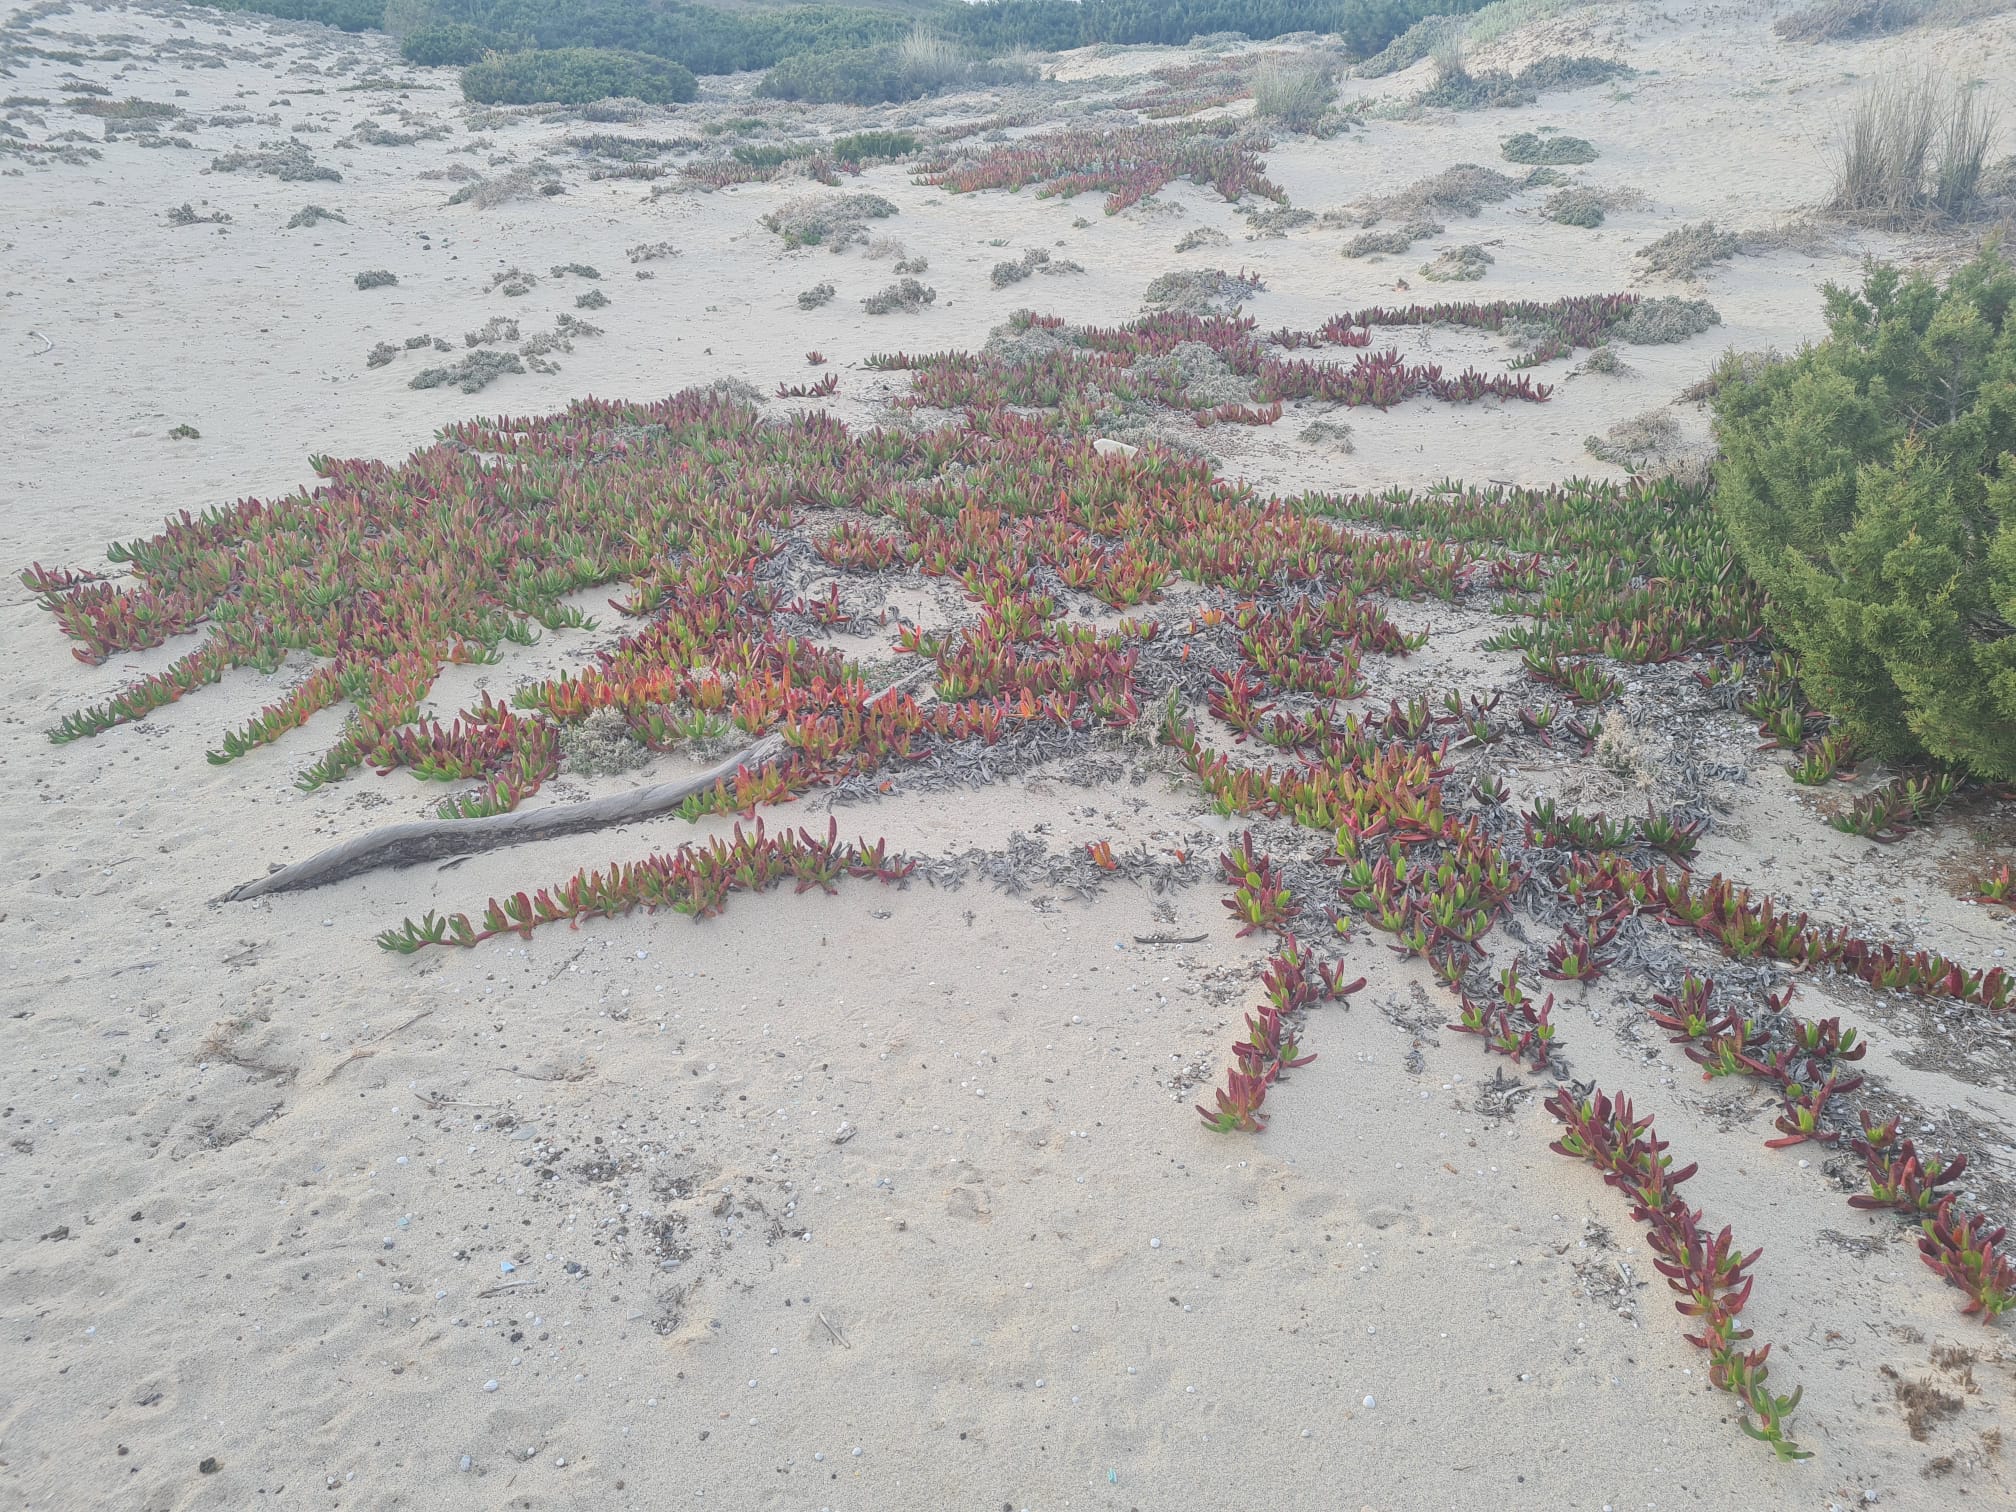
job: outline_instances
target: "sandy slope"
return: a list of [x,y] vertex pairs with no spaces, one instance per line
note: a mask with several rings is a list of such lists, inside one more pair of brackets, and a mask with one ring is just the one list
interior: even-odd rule
[[[1703,1083],[1641,1018],[1630,981],[1567,1004],[1574,1075],[1633,1088],[1702,1173],[1697,1197],[1767,1251],[1750,1316],[1807,1395],[1799,1427],[1820,1458],[1778,1467],[1736,1434],[1612,1193],[1554,1154],[1535,1089],[1506,1090],[1412,969],[1366,943],[1367,992],[1325,1018],[1263,1138],[1209,1137],[1186,1106],[1218,1072],[1264,951],[1233,936],[1214,888],[849,889],[837,897],[741,899],[708,925],[640,918],[404,961],[369,944],[384,924],[691,837],[677,820],[244,906],[210,901],[229,884],[432,801],[402,776],[298,794],[291,776],[337,727],[333,714],[258,759],[213,769],[204,749],[274,695],[246,672],[139,725],[58,749],[42,728],[183,648],[82,668],[21,588],[5,604],[0,1018],[0,1307],[12,1340],[0,1406],[0,1489],[31,1507],[1380,1508],[2006,1506],[2011,1483],[1989,1440],[2010,1425],[2016,1351],[1965,1322],[1898,1230],[1848,1211],[1816,1162],[1762,1149],[1763,1096]],[[383,40],[166,7],[56,14],[51,31],[136,39],[113,61],[17,63],[9,92],[50,95],[72,74],[194,111],[280,118],[193,129],[191,149],[105,144],[102,160],[0,179],[0,561],[88,564],[174,510],[301,486],[309,454],[398,456],[466,413],[544,413],[583,393],[648,398],[721,376],[800,380],[808,347],[841,364],[840,416],[871,424],[898,381],[854,366],[876,349],[977,345],[1018,304],[1110,323],[1159,271],[1218,263],[1261,271],[1263,329],[1386,299],[1424,258],[1342,261],[1334,227],[1252,241],[1234,208],[1187,186],[1110,220],[1089,203],[939,194],[886,167],[866,175],[940,299],[922,316],[868,318],[857,302],[892,276],[858,252],[786,251],[756,221],[804,184],[649,198],[646,183],[589,180],[560,142],[570,130],[684,131],[742,108],[726,91],[626,129],[520,115],[471,131],[450,73],[406,70]],[[1856,75],[1931,56],[2009,80],[2009,23],[1819,50],[1785,48],[1751,7],[1602,5],[1508,39],[1507,57],[1614,46],[1643,76],[1520,111],[1380,122],[1336,142],[1284,141],[1268,161],[1297,204],[1323,210],[1495,152],[1504,131],[1550,123],[1603,144],[1588,178],[1648,196],[1592,233],[1542,222],[1529,195],[1449,228],[1498,257],[1477,295],[1551,296],[1626,287],[1638,245],[1687,220],[1769,228],[1825,187],[1819,141]],[[1555,477],[1592,470],[1581,439],[1670,398],[1726,345],[1789,347],[1819,330],[1817,284],[1896,244],[1837,237],[1737,259],[1710,278],[1723,327],[1684,345],[1632,350],[1630,377],[1570,376],[1547,407],[1356,411],[1350,456],[1298,444],[1296,424],[1211,438],[1228,469],[1272,489]],[[1969,822],[1882,853],[1822,826],[1740,723],[1653,680],[1631,700],[1661,759],[1731,762],[1705,860],[1835,919],[1988,964],[2013,943],[2009,920],[1954,903],[1949,880],[2010,834]],[[839,821],[928,857],[1035,837],[1058,855],[1227,834],[1143,747],[1105,781],[1062,769],[976,794],[910,792]],[[2010,1191],[2013,1036],[1972,1019],[1815,991],[1805,1001],[1875,1029],[1870,1067]],[[600,268],[605,334],[476,396],[406,387],[429,353],[366,369],[369,347],[425,331],[452,341],[499,313],[545,328],[589,285],[544,270],[574,260]],[[546,154],[568,163],[566,195],[475,211],[422,171]],[[1520,682],[1458,622],[1389,685]],[[440,709],[579,658],[598,637],[580,631],[441,681]],[[340,184],[204,171],[298,124]],[[1944,1379],[1965,1405],[1914,1442],[1881,1369]],[[447,138],[398,147],[333,145],[388,102],[447,124]],[[993,290],[991,264],[1032,245],[1081,261],[1087,274]],[[1631,804],[1614,779],[1568,766],[1527,770],[1531,791]],[[1502,356],[1502,343],[1433,329],[1399,336],[1445,361]],[[1981,1352],[1969,1394],[1930,1355],[1955,1339]],[[684,250],[637,281],[624,249],[669,238]],[[1164,59],[1146,51],[1072,60],[1083,79]],[[486,289],[511,264],[542,276],[520,300]],[[1232,244],[1178,255],[1176,238],[1202,225]],[[349,221],[281,230],[310,201]],[[840,297],[808,314],[794,295],[824,278]],[[184,200],[229,225],[169,226]],[[401,89],[342,91],[375,68]],[[545,802],[608,786],[563,778]]]

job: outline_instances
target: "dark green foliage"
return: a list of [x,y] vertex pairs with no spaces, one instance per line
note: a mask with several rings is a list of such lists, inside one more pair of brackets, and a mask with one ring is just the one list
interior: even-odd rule
[[2016,273],[1992,250],[1954,274],[1944,290],[1925,277],[1876,266],[1858,291],[1827,287],[1828,339],[1795,358],[1727,381],[1716,396],[1718,506],[1747,568],[1769,594],[1771,628],[1800,658],[1802,686],[1870,751],[1892,759],[1932,756],[1992,779],[2016,778],[2016,335]]
[[737,162],[760,167],[774,167],[795,159],[811,156],[813,148],[808,144],[790,143],[786,144],[739,144],[732,149],[732,156]]
[[907,66],[897,47],[877,47],[802,54],[784,59],[768,72],[758,89],[761,94],[780,99],[818,103],[868,104],[909,101],[933,93],[934,80]]
[[562,48],[492,56],[465,69],[461,80],[464,96],[472,102],[490,104],[566,103],[581,104],[607,98],[632,98],[655,104],[691,101],[698,91],[694,74],[676,62],[636,53],[590,48]]
[[1486,0],[1083,0],[990,0],[981,4],[955,5],[937,28],[985,52],[998,53],[1021,47],[1057,51],[1097,42],[1180,44],[1216,32],[1238,32],[1258,41],[1300,31],[1340,33],[1355,56],[1372,55],[1429,14],[1466,14],[1479,8]]
[[[1236,31],[1259,41],[1303,30],[1340,34],[1354,55],[1370,56],[1427,16],[1469,14],[1485,0],[1083,0],[998,0],[972,5],[953,0],[939,8],[873,9],[817,4],[733,11],[684,0],[433,0],[433,23],[408,35],[467,30],[485,48],[612,49],[671,59],[700,74],[769,69],[788,59],[828,58],[841,53],[884,48],[907,36],[923,11],[932,29],[979,59],[1020,49],[1061,50],[1098,42],[1183,44],[1200,35]],[[350,31],[383,28],[384,0],[204,0],[217,7],[326,23]]]
[[474,27],[458,23],[422,27],[411,32],[401,41],[401,53],[408,61],[421,66],[464,66],[478,62],[484,54],[485,47],[481,36]]
[[264,14],[281,18],[316,22],[350,32],[383,29],[384,0],[203,0],[215,8]]
[[871,130],[838,137],[829,144],[832,157],[843,162],[898,158],[916,152],[920,146],[917,138],[907,131]]

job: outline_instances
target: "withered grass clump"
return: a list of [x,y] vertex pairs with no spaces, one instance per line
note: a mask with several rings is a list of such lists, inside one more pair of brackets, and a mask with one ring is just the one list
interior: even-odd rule
[[584,776],[621,775],[649,764],[653,753],[635,737],[624,714],[615,708],[603,708],[563,730],[560,737],[560,749],[566,768]]
[[354,276],[355,287],[360,291],[396,285],[399,281],[396,275],[388,270],[379,269],[360,272]]
[[409,387],[421,390],[444,386],[458,387],[462,392],[472,394],[480,391],[502,375],[526,372],[523,360],[515,353],[483,348],[469,353],[457,363],[426,369],[410,380]]
[[797,294],[797,304],[802,309],[809,310],[819,308],[830,302],[835,296],[835,286],[829,282],[821,282]]
[[1157,276],[1149,285],[1144,297],[1144,307],[1151,310],[1204,315],[1222,314],[1237,308],[1267,287],[1258,276],[1242,271],[1236,275],[1221,269],[1175,271]]
[[897,213],[897,207],[883,196],[864,192],[799,197],[762,217],[762,225],[782,238],[787,248],[827,244],[836,251],[848,245],[868,240],[864,222],[888,218]]
[[1363,231],[1346,243],[1342,251],[1343,257],[1358,258],[1379,255],[1399,255],[1409,252],[1414,242],[1442,234],[1446,228],[1440,222],[1419,220],[1396,227]]
[[1987,159],[2000,130],[2000,116],[1979,92],[1964,84],[1949,84],[1928,68],[1919,72],[1887,74],[1864,89],[1839,125],[1834,143],[1835,177],[1826,209],[1847,219],[1889,227],[1968,217],[1980,198]]
[[557,195],[564,192],[564,186],[558,181],[556,168],[549,164],[535,162],[513,168],[493,178],[480,178],[465,184],[451,195],[447,202],[449,206],[470,205],[477,209],[489,209],[517,199]]
[[1433,282],[1481,280],[1495,260],[1483,246],[1469,244],[1445,250],[1433,260],[1419,268],[1420,275]]
[[1590,436],[1585,439],[1585,450],[1596,459],[1635,470],[1676,450],[1680,440],[1679,426],[1671,414],[1662,409],[1654,409],[1612,425],[1603,437]]
[[331,221],[347,224],[346,218],[341,214],[317,205],[310,204],[299,211],[286,223],[285,229],[311,228],[322,221]]
[[1708,301],[1665,297],[1640,301],[1612,331],[1617,340],[1640,345],[1670,344],[1685,340],[1722,322],[1719,313]]
[[[1003,288],[1027,279],[1036,273],[1054,276],[1084,272],[1083,266],[1069,259],[1053,259],[1047,250],[1038,248],[1026,250],[1020,259],[997,262],[991,271],[990,280],[994,288]],[[897,265],[899,269],[909,268],[911,264],[907,260]]]
[[317,163],[309,149],[298,140],[289,140],[263,143],[259,150],[235,150],[213,158],[212,169],[218,172],[252,172],[268,175],[285,182],[340,181],[342,176],[337,170]]
[[1367,200],[1358,207],[1362,224],[1369,227],[1390,216],[1413,221],[1431,221],[1439,215],[1461,214],[1475,217],[1484,205],[1505,200],[1523,188],[1522,181],[1492,169],[1472,163],[1460,163],[1393,194]]
[[906,277],[861,300],[864,309],[868,314],[877,315],[900,311],[913,313],[934,302],[937,296],[935,289],[924,285],[913,277]]
[[1719,231],[1711,220],[1669,231],[1633,254],[1647,264],[1640,276],[1659,275],[1682,281],[1694,281],[1706,267],[1733,257],[1740,248],[1739,238],[1733,233]]

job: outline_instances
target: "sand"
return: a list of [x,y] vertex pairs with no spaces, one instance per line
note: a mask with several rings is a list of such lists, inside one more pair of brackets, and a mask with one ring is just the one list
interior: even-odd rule
[[[1560,995],[1574,1077],[1631,1089],[1700,1174],[1694,1195],[1765,1254],[1748,1317],[1806,1396],[1795,1429],[1817,1458],[1781,1466],[1736,1432],[1615,1193],[1550,1150],[1543,1081],[1505,1074],[1446,1020],[1427,973],[1361,936],[1365,992],[1311,1018],[1313,1062],[1278,1091],[1264,1136],[1211,1136],[1188,1109],[1220,1075],[1266,949],[1234,934],[1216,887],[880,887],[740,900],[707,924],[642,916],[407,960],[371,945],[386,924],[694,837],[677,818],[239,905],[214,901],[230,885],[434,801],[405,775],[294,789],[335,715],[255,760],[212,768],[202,753],[275,695],[252,671],[101,739],[52,747],[42,730],[187,646],[81,666],[25,588],[4,614],[0,919],[0,1304],[10,1338],[0,1410],[0,1493],[20,1507],[667,1508],[1786,1508],[2007,1506],[2016,1350],[1962,1316],[1896,1224],[1848,1210],[1819,1157],[1764,1149],[1770,1101],[1754,1086],[1707,1085],[1642,1017],[1646,988],[1626,975]],[[1726,347],[1789,349],[1821,333],[1820,283],[1852,278],[1864,254],[1950,259],[1951,244],[1794,223],[1826,190],[1825,133],[1859,78],[1924,59],[2011,78],[2010,19],[1817,49],[1780,44],[1755,6],[1576,6],[1509,34],[1474,65],[1580,50],[1628,57],[1640,76],[1512,111],[1380,120],[1337,140],[1283,139],[1266,162],[1298,206],[1343,210],[1547,124],[1601,143],[1587,181],[1644,193],[1592,232],[1542,221],[1532,194],[1488,207],[1399,258],[1343,260],[1336,224],[1255,239],[1236,209],[1188,185],[1110,219],[1095,202],[930,190],[889,165],[863,174],[938,300],[920,315],[867,316],[859,301],[893,279],[889,259],[783,246],[758,219],[810,187],[803,180],[650,198],[652,182],[590,179],[569,133],[684,134],[749,109],[752,79],[709,80],[701,101],[621,125],[466,108],[450,71],[408,69],[385,39],[160,4],[13,17],[121,54],[80,64],[17,57],[7,91],[55,99],[34,135],[98,126],[57,97],[69,76],[186,108],[191,148],[101,142],[102,158],[0,178],[0,561],[89,565],[175,511],[308,485],[310,454],[398,458],[467,414],[544,414],[583,394],[649,399],[716,378],[803,382],[815,348],[842,374],[834,414],[870,426],[904,378],[859,367],[875,350],[975,347],[1018,305],[1107,324],[1133,313],[1155,274],[1218,265],[1258,271],[1262,330],[1401,298],[1553,296],[1632,287],[1638,246],[1706,217],[1758,237],[1699,286],[1723,324],[1685,344],[1628,349],[1630,374],[1566,376],[1551,404],[1353,411],[1350,454],[1296,440],[1299,424],[1209,433],[1223,470],[1270,491],[1622,474],[1585,454],[1583,439],[1668,402]],[[1989,965],[2016,945],[2009,914],[1957,902],[1955,880],[2013,842],[2008,816],[1979,812],[1884,851],[1827,828],[1742,721],[1651,678],[1628,699],[1657,770],[1714,763],[1703,861],[1835,922]],[[922,790],[837,811],[841,825],[928,858],[1030,842],[1058,856],[1235,834],[1142,747],[1097,781],[1063,763],[975,793]],[[1800,1001],[1871,1032],[1869,1070],[1922,1117],[1921,1142],[1973,1156],[1972,1192],[1992,1208],[2016,1187],[2012,1026],[1815,983]],[[544,331],[594,287],[602,332],[474,396],[407,382],[495,315]],[[1479,650],[1484,620],[1399,609],[1437,634],[1375,697],[1465,681],[1521,688],[1515,656]],[[580,661],[607,633],[564,632],[494,668],[451,668],[436,708]],[[342,181],[293,183],[210,164],[301,127]],[[1632,781],[1567,759],[1523,768],[1525,790],[1619,810],[1642,801]],[[492,175],[546,156],[565,194],[449,207],[455,164]],[[884,112],[805,110],[814,125],[979,118],[1017,105],[1012,91]],[[1052,64],[1088,92],[1186,54],[1131,48]],[[1506,355],[1483,334],[1408,328],[1392,344],[1454,366]],[[336,145],[389,104],[449,131],[405,146]],[[1890,1371],[1949,1390],[1961,1405],[1915,1440]],[[1445,246],[1487,246],[1486,281],[1438,289],[1415,271]],[[993,289],[992,264],[1039,246],[1087,271]],[[624,778],[561,778],[540,803],[670,776],[665,760]],[[371,347],[426,332],[452,344],[366,367]],[[1427,64],[1344,93],[1399,98],[1427,82]],[[514,265],[538,276],[521,298],[488,287]],[[682,255],[632,265],[625,249],[664,240]],[[347,220],[283,230],[311,202]],[[1707,418],[1685,404],[1671,411],[1697,447]],[[825,279],[837,298],[804,312],[795,295]],[[183,202],[224,224],[170,225]],[[1174,252],[1200,226],[1229,244]],[[774,822],[826,822],[816,799]]]

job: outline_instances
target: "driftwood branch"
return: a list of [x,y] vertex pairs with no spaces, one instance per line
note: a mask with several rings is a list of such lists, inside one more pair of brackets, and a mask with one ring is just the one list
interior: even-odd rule
[[[710,790],[742,768],[756,769],[785,750],[781,738],[772,734],[692,777],[575,804],[468,819],[405,822],[370,831],[228,890],[219,901],[242,901],[272,893],[316,888],[375,869],[409,866],[637,822],[674,810],[689,797]],[[928,662],[867,700],[871,705],[910,686],[932,668]]]

